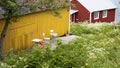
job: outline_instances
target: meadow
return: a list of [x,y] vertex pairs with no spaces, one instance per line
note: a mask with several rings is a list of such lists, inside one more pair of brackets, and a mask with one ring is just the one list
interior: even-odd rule
[[19,51],[16,53],[14,53],[12,49],[4,56],[4,60],[1,62],[0,63],[0,68],[120,68],[120,28],[118,23],[118,25],[114,25],[103,23],[90,24],[86,23],[83,23],[79,24],[71,24],[71,31],[73,35],[76,35],[80,37],[67,44],[63,44],[59,39],[58,42],[58,47],[54,50],[50,50],[49,48],[43,49],[38,48],[35,44],[32,49],[33,50],[27,51],[27,52],[23,50]]

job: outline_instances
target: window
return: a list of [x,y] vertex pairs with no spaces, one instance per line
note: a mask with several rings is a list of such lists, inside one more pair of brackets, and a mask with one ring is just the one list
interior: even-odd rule
[[99,19],[99,12],[94,12],[94,19]]
[[102,14],[102,18],[106,18],[107,16],[107,10],[104,10]]

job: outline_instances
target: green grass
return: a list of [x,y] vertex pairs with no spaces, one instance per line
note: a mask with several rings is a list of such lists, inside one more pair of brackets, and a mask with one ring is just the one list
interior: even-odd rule
[[[120,56],[120,31],[119,29],[115,29],[113,25],[105,24],[96,24],[98,25],[94,24],[74,24],[72,25],[71,26],[71,30],[73,34],[80,36],[80,39],[76,40],[79,41],[76,43],[80,43],[82,46],[86,46],[85,48],[87,49],[88,47],[88,51],[96,58],[92,58],[90,61],[90,68],[119,68],[120,66],[120,58],[119,60]],[[94,61],[95,59],[95,63]],[[89,66],[89,63],[88,64]]]
[[79,37],[79,38],[67,44],[61,44],[59,40],[59,46],[56,50],[52,51],[48,48],[49,49],[40,49],[35,46],[33,48],[29,53],[25,53],[24,51],[21,51],[15,54],[12,51],[12,50],[5,56],[3,61],[0,64],[0,68],[11,68],[9,67],[16,68],[120,68],[120,31],[119,29],[115,29],[115,27],[111,25],[107,24],[91,24],[84,23],[80,24],[72,24],[71,26],[71,30],[72,34],[80,36]]

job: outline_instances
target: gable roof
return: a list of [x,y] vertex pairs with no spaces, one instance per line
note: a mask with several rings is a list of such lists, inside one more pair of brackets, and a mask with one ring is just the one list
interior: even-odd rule
[[88,8],[88,11],[92,12],[104,10],[111,9],[115,9],[117,7],[109,0],[78,0],[78,2],[80,2],[87,10]]

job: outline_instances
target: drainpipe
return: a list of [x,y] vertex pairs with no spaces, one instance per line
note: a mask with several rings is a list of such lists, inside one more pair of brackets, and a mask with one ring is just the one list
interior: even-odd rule
[[90,12],[90,16],[89,21],[91,24],[92,16],[92,12]]

